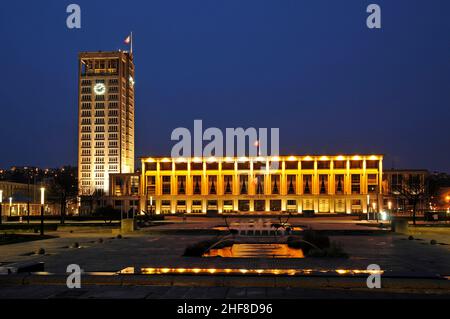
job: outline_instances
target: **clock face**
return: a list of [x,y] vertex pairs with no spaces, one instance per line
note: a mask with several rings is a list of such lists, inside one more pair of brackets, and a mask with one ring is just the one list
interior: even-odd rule
[[102,83],[98,83],[94,86],[94,90],[95,94],[100,95],[101,95],[105,94],[106,90],[106,88],[104,84]]

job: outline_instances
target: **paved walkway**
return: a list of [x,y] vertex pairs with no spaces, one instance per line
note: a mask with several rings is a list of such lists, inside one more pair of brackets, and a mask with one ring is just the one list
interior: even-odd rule
[[44,299],[63,298],[86,299],[203,299],[348,299],[415,299],[413,298],[422,299],[426,298],[435,299],[448,299],[450,295],[441,293],[393,292],[387,292],[380,289],[369,290],[329,289],[281,288],[249,287],[244,288],[224,287],[178,287],[156,286],[83,286],[79,289],[68,289],[63,286],[50,286],[2,286],[0,290],[0,299]]

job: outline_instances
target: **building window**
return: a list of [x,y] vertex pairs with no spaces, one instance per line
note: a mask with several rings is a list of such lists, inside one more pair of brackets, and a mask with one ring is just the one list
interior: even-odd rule
[[303,170],[310,169],[314,169],[314,161],[303,161],[301,162],[302,168]]
[[263,175],[256,175],[255,178],[255,183],[256,185],[255,190],[256,188],[255,192],[257,195],[261,195],[264,194],[264,184],[265,176]]
[[255,200],[254,203],[254,210],[258,212],[266,211],[265,210],[265,200]]
[[248,175],[240,175],[240,180],[239,178],[240,184],[239,183],[240,194],[244,195],[247,194],[248,194]]
[[312,180],[312,175],[304,175],[303,178],[303,193],[306,194],[311,194]]
[[377,169],[378,167],[378,161],[376,160],[367,160],[366,163],[366,168],[369,169]]
[[206,169],[209,170],[218,170],[218,163],[216,162],[208,162],[210,163],[206,163]]
[[340,175],[335,175],[335,193],[338,194],[343,194],[344,190],[344,175],[342,174],[338,174]]
[[175,163],[175,169],[178,171],[187,171],[187,163]]
[[160,169],[161,171],[165,171],[172,170],[172,163],[170,162],[161,162],[160,165]]
[[223,205],[223,212],[232,212],[234,210],[233,205],[233,201],[231,200],[224,200]]
[[201,176],[200,176],[196,175],[198,176],[193,176],[193,194],[196,195],[200,195],[201,193]]
[[238,170],[249,170],[250,168],[250,162],[248,161],[244,161],[246,162],[238,162]]
[[177,193],[181,195],[187,194],[186,193],[186,176],[178,176],[177,179]]
[[238,210],[242,212],[246,212],[249,211],[249,200],[239,200],[238,203]]
[[147,176],[147,194],[150,195],[155,195],[156,193],[156,176]]
[[202,211],[202,201],[200,200],[193,200],[192,203],[192,207],[191,211],[194,213],[201,213]]
[[376,193],[377,189],[377,174],[368,174],[368,192],[371,193]]
[[233,186],[232,188],[233,182],[233,176],[231,175],[225,175],[224,178],[224,194],[232,194],[232,192]]
[[358,174],[352,174],[351,177],[351,188],[352,194],[360,194],[360,175]]
[[170,195],[171,193],[171,176],[163,176],[162,179],[162,194],[165,195]]
[[217,180],[217,176],[208,176],[208,186],[209,194],[215,195],[216,193],[217,195],[217,188],[216,190]]
[[279,187],[280,189],[280,175],[271,175],[271,193],[275,195],[278,194],[280,194]]
[[296,175],[287,175],[287,193],[290,194],[296,194]]
[[318,161],[317,163],[318,169],[330,169],[330,161]]
[[234,170],[234,162],[223,162],[222,165],[222,170]]
[[346,169],[346,161],[342,160],[340,161],[336,161],[332,162],[334,163],[334,169]]
[[281,211],[281,200],[270,200],[270,210],[273,211]]
[[320,186],[319,188],[320,194],[327,194],[328,192],[328,176],[326,175],[319,175],[319,180]]
[[131,186],[130,184],[131,191],[131,195],[139,195],[139,176],[131,176]]
[[289,161],[285,162],[285,169],[288,170],[298,170],[298,161]]
[[362,161],[360,160],[354,160],[350,161],[350,168],[353,169],[361,169],[362,167]]
[[286,208],[287,212],[296,212],[298,211],[297,206],[297,201],[295,200],[287,200],[287,206]]

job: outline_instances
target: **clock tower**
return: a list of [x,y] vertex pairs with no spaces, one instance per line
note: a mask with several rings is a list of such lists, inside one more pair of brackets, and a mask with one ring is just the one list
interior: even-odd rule
[[88,196],[97,191],[99,195],[109,192],[109,173],[134,173],[134,128],[135,122],[134,87],[134,69],[133,56],[129,51],[100,52],[84,52],[79,54],[78,61],[79,70],[78,118],[79,122],[78,129],[78,165],[79,195]]

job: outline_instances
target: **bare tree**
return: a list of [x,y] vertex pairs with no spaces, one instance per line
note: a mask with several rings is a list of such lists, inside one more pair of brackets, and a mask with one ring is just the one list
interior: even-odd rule
[[404,199],[412,206],[412,210],[413,224],[416,225],[416,216],[419,204],[427,199],[428,194],[427,189],[426,182],[418,176],[409,176],[409,178],[405,179],[401,184],[394,187],[391,191],[392,195],[398,198]]
[[76,168],[68,166],[65,166],[55,175],[51,184],[51,189],[55,195],[57,195],[60,206],[61,219],[60,222],[62,225],[65,222],[66,210],[68,203],[76,199],[77,190]]

